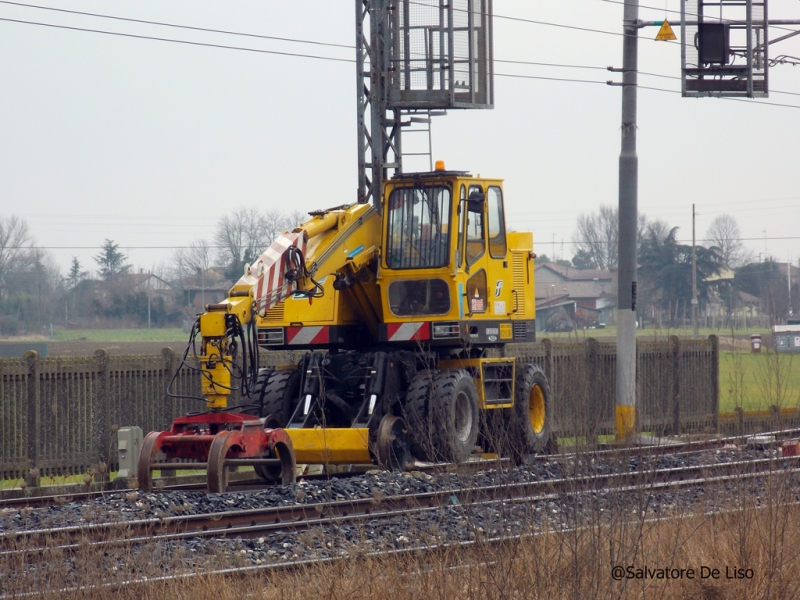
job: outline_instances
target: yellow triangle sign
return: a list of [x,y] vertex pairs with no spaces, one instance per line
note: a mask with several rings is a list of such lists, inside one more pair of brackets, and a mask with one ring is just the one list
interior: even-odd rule
[[655,39],[657,41],[671,41],[677,39],[674,33],[672,28],[667,20],[664,20],[658,33]]

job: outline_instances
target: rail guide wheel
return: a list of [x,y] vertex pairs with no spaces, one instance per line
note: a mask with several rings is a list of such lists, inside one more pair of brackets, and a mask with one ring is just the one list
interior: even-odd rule
[[384,469],[404,471],[410,458],[410,441],[405,421],[398,416],[387,414],[381,420],[377,431],[376,456],[379,466]]
[[152,466],[155,462],[155,459],[160,449],[157,442],[163,432],[153,431],[146,436],[143,442],[137,465],[137,478],[139,490],[145,492],[151,492],[153,487],[153,470]]
[[[296,461],[292,441],[284,430],[264,428],[258,417],[239,413],[224,413],[216,412],[186,416],[175,420],[170,431],[152,432],[145,437],[137,466],[138,488],[144,492],[153,492],[153,471],[179,468],[188,469],[203,469],[207,471],[207,485],[209,493],[223,493],[228,489],[230,467],[251,466],[257,469],[266,469],[275,474],[275,483],[289,484],[294,482]],[[167,462],[156,462],[159,452],[163,452]],[[170,462],[181,458],[181,463]]]

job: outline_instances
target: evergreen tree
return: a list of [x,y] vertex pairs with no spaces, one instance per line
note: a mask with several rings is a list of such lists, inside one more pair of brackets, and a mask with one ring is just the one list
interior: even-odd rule
[[[675,309],[679,304],[688,305],[692,298],[692,246],[678,243],[676,236],[678,228],[672,228],[665,238],[661,239],[657,231],[650,227],[642,245],[639,257],[639,274],[645,286],[645,292],[651,294],[651,299],[663,309],[668,309],[670,326],[675,326]],[[714,247],[708,248],[696,246],[697,281],[698,295],[700,299],[707,299],[709,286],[708,278],[720,272],[718,248]]]
[[67,285],[69,290],[74,290],[83,280],[87,278],[89,274],[88,271],[82,270],[82,266],[77,257],[73,256],[70,268],[66,280]]
[[127,258],[123,253],[118,250],[119,245],[114,243],[111,239],[106,239],[101,249],[101,253],[94,257],[99,267],[99,275],[103,281],[112,281],[119,274],[123,274],[130,271],[131,266],[127,264]]

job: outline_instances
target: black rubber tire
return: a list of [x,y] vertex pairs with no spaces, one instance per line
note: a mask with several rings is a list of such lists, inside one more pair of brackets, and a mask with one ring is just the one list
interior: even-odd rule
[[298,369],[282,369],[273,372],[265,382],[261,398],[261,418],[269,417],[269,421],[265,423],[265,427],[272,428],[281,428],[286,426],[291,416],[294,403],[298,400],[300,377]]
[[[291,416],[294,402],[298,399],[300,376],[298,369],[280,369],[282,370],[271,371],[262,383],[260,370],[257,389],[261,406],[261,418],[267,418],[264,428],[281,428],[286,426]],[[254,470],[259,477],[267,481],[274,483],[281,481],[283,475],[281,466],[273,466],[255,465]]]
[[429,400],[431,396],[436,371],[423,370],[416,373],[410,383],[402,405],[402,413],[408,429],[411,454],[418,460],[432,462],[436,459],[436,455],[433,440],[433,428],[428,410]]
[[256,382],[251,391],[249,397],[243,398],[241,404],[245,407],[240,411],[244,414],[248,414],[256,416],[261,416],[261,408],[264,390],[266,383],[270,376],[274,373],[274,369],[268,367],[259,369]]
[[473,378],[465,369],[440,371],[434,378],[432,396],[429,405],[435,427],[433,438],[438,457],[447,462],[465,462],[471,455],[478,440],[480,418],[478,394]]
[[[551,435],[551,394],[549,384],[544,372],[538,365],[530,364],[518,365],[515,386],[515,400],[514,407],[506,412],[510,437],[510,456],[518,464],[524,462],[530,454],[546,452]],[[530,407],[533,393],[541,393],[544,403],[544,421],[538,429],[531,423],[531,414]],[[538,388],[537,392],[533,388]]]

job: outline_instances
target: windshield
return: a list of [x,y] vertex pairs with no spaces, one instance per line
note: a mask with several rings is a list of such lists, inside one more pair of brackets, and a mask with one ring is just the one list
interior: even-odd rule
[[441,267],[448,265],[449,233],[449,222],[451,202],[451,190],[442,186],[429,186],[431,187],[395,188],[391,193],[388,204],[388,217],[386,247],[386,267],[395,269]]

